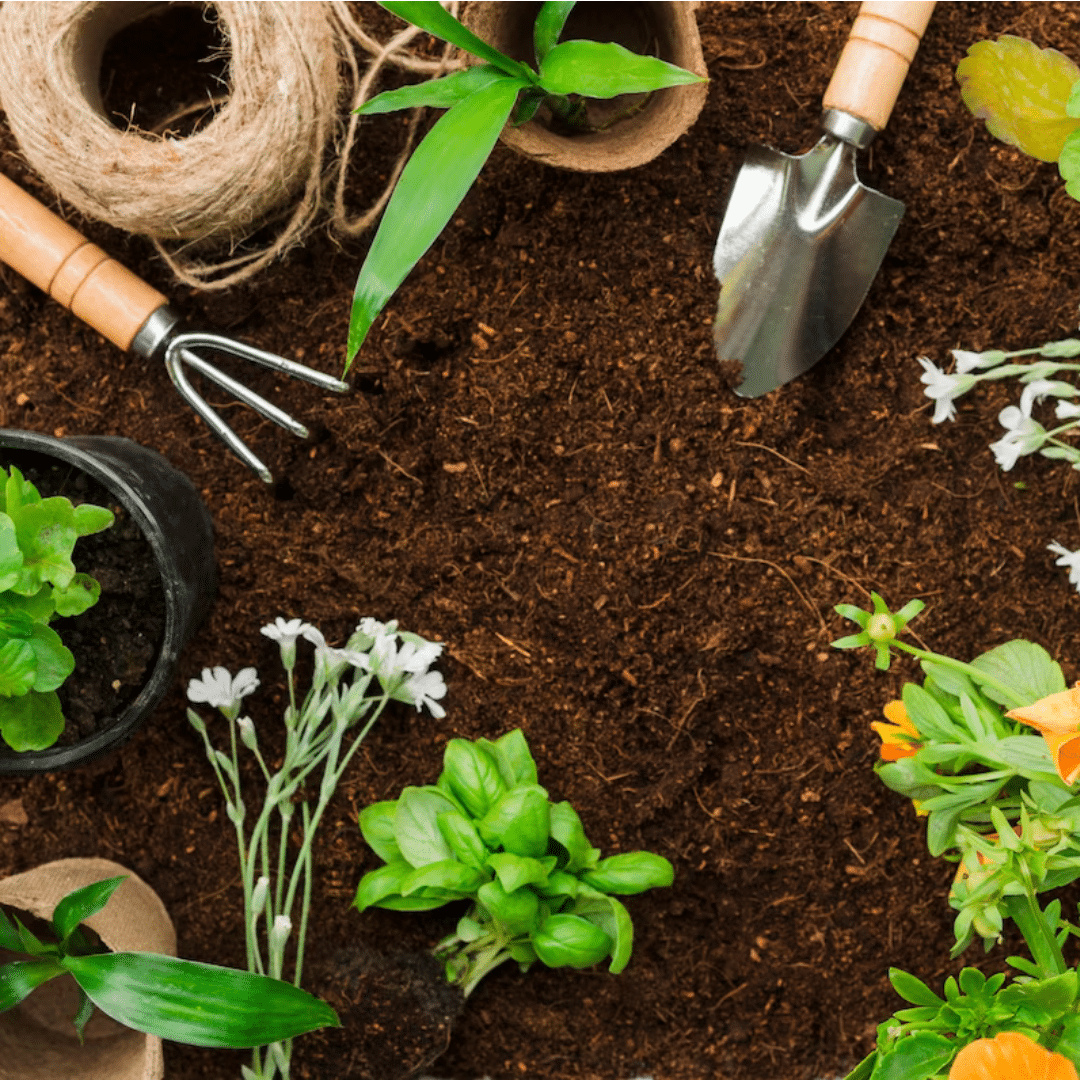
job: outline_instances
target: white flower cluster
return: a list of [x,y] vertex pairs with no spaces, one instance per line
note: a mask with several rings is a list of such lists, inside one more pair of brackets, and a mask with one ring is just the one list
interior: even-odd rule
[[[437,719],[446,715],[438,701],[445,696],[446,687],[442,674],[430,668],[443,651],[443,645],[398,629],[396,620],[385,624],[371,618],[363,619],[343,649],[337,649],[327,644],[323,635],[316,627],[299,619],[286,620],[279,616],[274,623],[261,627],[261,633],[278,644],[286,670],[291,672],[295,664],[297,642],[301,637],[315,646],[315,682],[320,685],[335,682],[349,666],[372,673],[392,699],[414,705],[419,710],[425,706]],[[219,709],[232,719],[237,719],[241,700],[260,685],[255,668],[244,668],[234,679],[225,667],[203,670],[201,678],[189,681],[187,696],[194,703],[204,703]]]

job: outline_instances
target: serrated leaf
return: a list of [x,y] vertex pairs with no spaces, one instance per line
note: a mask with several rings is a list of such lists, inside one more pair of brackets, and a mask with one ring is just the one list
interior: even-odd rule
[[590,40],[573,40],[553,46],[539,66],[540,85],[550,93],[560,95],[575,94],[600,99],[608,99],[622,94],[643,93],[674,86],[708,81],[696,74],[654,57],[637,54],[614,42],[602,42]]
[[76,573],[69,584],[65,588],[53,587],[52,597],[57,615],[64,617],[78,616],[96,604],[100,598],[101,588],[97,580],[88,574]]
[[902,692],[903,703],[911,722],[923,738],[936,742],[949,744],[962,742],[965,734],[953,721],[939,703],[922,687],[913,683],[904,684]]
[[74,523],[77,535],[81,537],[98,533],[112,526],[115,520],[114,514],[107,508],[88,503],[73,507]]
[[40,694],[55,690],[60,687],[74,669],[75,664],[73,654],[62,642],[58,634],[48,626],[36,622],[31,631],[30,637],[24,640],[35,653],[35,678],[32,690]]
[[1051,162],[1057,160],[1067,137],[1080,126],[1080,120],[1070,117],[1067,110],[1073,87],[1080,77],[1080,67],[1055,49],[1040,49],[1030,41],[1010,35],[1002,35],[996,42],[980,41],[969,47],[968,54],[958,65],[956,73],[963,101],[974,114],[984,120],[990,134],[1040,160]]
[[75,571],[71,556],[77,537],[74,521],[74,511],[69,500],[62,497],[52,497],[22,507],[11,515],[24,561],[14,591],[22,595],[33,595],[45,582],[63,587],[70,583]]
[[928,1080],[943,1069],[952,1059],[958,1048],[953,1041],[933,1032],[916,1031],[900,1039],[886,1052],[880,1053],[874,1072],[874,1080]]
[[11,748],[19,752],[43,750],[53,745],[64,729],[64,717],[55,691],[43,694],[33,690],[19,698],[0,698],[0,735]]
[[6,591],[14,586],[19,579],[23,563],[23,556],[18,544],[15,526],[11,518],[5,513],[0,513],[0,592]]
[[981,687],[983,694],[997,703],[1011,708],[1032,704],[1042,698],[1066,689],[1066,683],[1060,667],[1040,645],[1026,640],[1016,640],[1004,644],[981,655],[972,662],[972,666],[1009,687],[1019,700],[1011,700],[992,686],[985,684]]
[[28,693],[33,686],[36,675],[36,655],[34,650],[26,640],[12,639],[0,646],[0,697],[18,697]]

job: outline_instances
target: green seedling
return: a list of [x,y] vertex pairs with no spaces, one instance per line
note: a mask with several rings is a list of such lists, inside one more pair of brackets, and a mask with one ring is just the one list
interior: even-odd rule
[[51,921],[52,941],[43,941],[17,919],[0,912],[0,948],[30,957],[0,966],[0,1013],[16,1006],[43,983],[69,973],[79,988],[80,1004],[72,1019],[80,1039],[95,1007],[127,1027],[173,1041],[204,1047],[249,1048],[284,1040],[323,1027],[341,1025],[332,1007],[291,984],[272,977],[152,953],[134,952],[113,953],[96,943],[80,924],[102,909],[125,879],[125,875],[90,884],[65,896],[56,907]]
[[381,3],[386,10],[485,61],[481,64],[431,81],[380,94],[356,111],[363,116],[421,106],[447,109],[415,151],[401,175],[359,275],[355,289],[348,335],[346,372],[376,317],[415,265],[436,240],[475,181],[506,123],[524,124],[544,105],[570,126],[582,123],[581,97],[608,99],[627,93],[646,93],[673,86],[706,81],[700,76],[656,58],[632,53],[616,43],[581,40],[558,42],[574,2],[547,2],[542,4],[534,25],[535,69],[510,58],[475,35],[433,0]]
[[94,578],[76,571],[71,557],[77,538],[109,528],[115,518],[108,509],[87,503],[75,507],[67,497],[42,498],[33,484],[25,480],[18,468],[0,469],[0,736],[15,751],[38,751],[55,744],[66,724],[56,692],[73,670],[75,659],[49,624],[55,617],[78,615],[97,603],[101,587]]
[[616,897],[671,885],[675,874],[669,860],[643,850],[603,858],[586,837],[580,818],[568,802],[553,803],[537,781],[537,770],[522,731],[514,730],[495,741],[452,739],[446,747],[443,771],[435,785],[406,788],[397,800],[376,803],[361,812],[359,822],[364,838],[386,865],[363,875],[354,903],[361,912],[372,906],[403,911],[430,910],[461,899],[473,902],[453,933],[438,944],[434,954],[445,962],[446,977],[468,996],[486,973],[511,958],[526,972],[537,960],[550,967],[585,968],[610,958],[609,972],[620,973],[631,956],[633,929],[628,911]]

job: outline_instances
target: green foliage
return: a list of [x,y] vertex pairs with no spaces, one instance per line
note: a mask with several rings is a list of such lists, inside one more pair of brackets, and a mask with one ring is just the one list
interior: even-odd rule
[[53,618],[79,615],[97,602],[101,586],[89,575],[76,573],[71,557],[77,538],[106,529],[114,522],[110,510],[90,504],[75,506],[66,497],[43,498],[14,465],[9,471],[0,467],[0,736],[15,751],[42,750],[52,745],[63,731],[64,720],[55,691],[75,668],[73,656],[48,624]]
[[436,954],[445,962],[448,979],[469,994],[486,972],[512,958],[526,970],[538,959],[549,967],[589,967],[609,957],[609,971],[619,973],[629,961],[634,934],[628,911],[615,897],[671,885],[675,874],[669,860],[648,852],[631,852],[600,859],[600,851],[590,845],[578,816],[568,802],[551,803],[546,790],[536,784],[536,767],[522,732],[515,729],[495,741],[453,739],[446,746],[443,771],[436,786],[406,788],[396,801],[375,803],[359,813],[359,826],[366,841],[386,864],[362,876],[354,902],[359,911],[375,906],[397,910],[428,910],[459,899],[473,902],[455,933],[437,945]]
[[411,2],[384,0],[383,8],[480,58],[485,64],[421,84],[379,94],[356,111],[363,116],[423,105],[449,109],[420,144],[403,171],[356,282],[348,335],[346,372],[376,317],[414,266],[436,240],[471,187],[512,113],[517,124],[526,123],[544,103],[566,122],[580,125],[583,112],[579,97],[609,98],[626,93],[646,93],[682,84],[706,81],[693,73],[652,57],[636,55],[616,44],[587,41],[558,42],[574,3],[548,1],[542,4],[534,24],[534,42],[538,71],[509,57],[474,35],[435,1]]
[[0,948],[34,957],[0,966],[0,1013],[15,1006],[45,981],[66,973],[72,975],[81,992],[81,1003],[75,1022],[79,1037],[95,1006],[111,1018],[133,1029],[191,1045],[240,1049],[275,1043],[325,1026],[340,1026],[332,1007],[293,985],[267,976],[150,953],[113,953],[90,946],[78,923],[102,909],[125,878],[121,876],[89,885],[65,896],[55,908],[51,923],[56,942],[42,942],[16,919],[14,923],[0,910]]

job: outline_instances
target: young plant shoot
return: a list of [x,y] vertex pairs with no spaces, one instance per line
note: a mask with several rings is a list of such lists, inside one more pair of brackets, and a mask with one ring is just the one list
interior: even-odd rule
[[[342,776],[371,728],[391,699],[427,709],[437,716],[445,715],[438,701],[447,691],[441,675],[431,669],[443,646],[397,629],[397,623],[364,619],[342,649],[330,648],[318,629],[298,619],[279,618],[260,632],[277,643],[288,680],[289,701],[284,714],[286,737],[283,761],[272,771],[261,751],[254,721],[241,715],[241,701],[260,685],[255,668],[245,668],[235,678],[223,667],[203,671],[202,678],[189,682],[188,700],[216,707],[229,726],[229,752],[214,748],[202,717],[188,708],[187,719],[203,738],[208,758],[225,797],[227,814],[236,832],[244,897],[248,971],[280,978],[298,903],[299,925],[295,948],[293,986],[300,986],[312,886],[312,841],[325,810]],[[287,1035],[284,1040],[264,1039],[259,1045],[270,1044],[265,1054],[255,1048],[251,1067],[243,1066],[244,1080],[288,1080],[292,1047]],[[238,741],[253,755],[267,785],[254,824],[246,831],[248,807],[242,790]],[[299,704],[294,675],[300,638],[315,646],[311,688]],[[290,854],[288,841],[297,809],[300,816],[300,849]],[[319,776],[318,800],[313,810],[304,792]],[[265,935],[265,959],[259,928]]]
[[485,61],[480,64],[425,83],[379,94],[356,111],[363,116],[422,106],[448,109],[412,154],[400,177],[356,282],[348,336],[346,372],[354,359],[376,317],[411,270],[438,237],[473,184],[508,120],[520,125],[532,118],[542,104],[571,125],[582,112],[578,97],[606,99],[629,93],[645,93],[673,86],[705,81],[700,76],[654,57],[637,55],[614,43],[585,40],[558,42],[574,2],[543,2],[534,25],[535,69],[508,57],[476,36],[433,0],[387,0],[380,5],[409,22]]
[[80,1040],[95,1007],[128,1028],[195,1046],[241,1049],[286,1040],[325,1026],[341,1026],[331,1006],[281,979],[152,953],[136,952],[112,953],[80,924],[102,909],[127,877],[121,876],[91,884],[66,895],[56,906],[51,921],[52,941],[42,941],[15,916],[14,922],[0,909],[0,948],[31,958],[0,965],[0,1013],[16,1006],[42,984],[58,976],[70,973],[79,989],[80,1005],[72,1019]]
[[[958,864],[948,901],[956,913],[952,958],[980,937],[987,951],[1000,942],[1005,918],[1011,918],[1024,936],[1031,957],[1011,956],[1005,961],[1020,972],[1009,985],[1001,974],[988,978],[972,966],[945,981],[943,998],[913,976],[892,968],[888,975],[896,992],[910,1005],[879,1026],[876,1050],[850,1074],[849,1080],[903,1076],[905,1080],[1021,1076],[1024,1061],[1049,1069],[1050,1054],[1080,1064],[1080,973],[1066,964],[1061,950],[1069,936],[1080,936],[1080,925],[1063,917],[1059,899],[1041,907],[1037,896],[1080,878],[1080,799],[1073,788],[1080,776],[1080,686],[1068,690],[1060,667],[1041,646],[1025,640],[1010,641],[966,663],[898,639],[924,605],[915,599],[895,613],[875,593],[871,612],[840,604],[835,610],[858,625],[861,632],[832,642],[839,649],[873,647],[878,669],[887,670],[896,650],[919,659],[924,679],[904,685],[901,698],[885,706],[886,721],[871,725],[883,740],[876,772],[886,786],[913,801],[917,813],[926,816],[929,853]],[[1015,1055],[1015,1072],[978,1072],[977,1063],[1007,1052]],[[1030,1073],[1065,1077],[1065,1071]]]
[[372,906],[402,911],[430,910],[461,899],[472,901],[455,932],[437,945],[434,954],[445,962],[446,977],[468,996],[487,973],[511,958],[526,972],[537,960],[550,967],[586,968],[610,957],[609,972],[621,973],[631,956],[633,929],[627,908],[615,897],[671,885],[675,873],[669,860],[648,852],[630,852],[603,859],[586,838],[580,818],[568,802],[551,803],[547,790],[537,784],[537,770],[522,731],[513,730],[495,741],[452,739],[445,749],[443,770],[435,785],[406,788],[397,800],[376,803],[362,811],[358,820],[365,840],[386,864],[361,878],[354,903],[361,912]]
[[77,573],[71,557],[77,538],[107,529],[115,520],[110,510],[87,503],[75,506],[64,496],[43,499],[34,487],[14,465],[8,471],[0,466],[0,737],[15,751],[38,751],[53,746],[66,725],[56,691],[74,670],[74,657],[49,624],[55,617],[79,615],[97,602],[101,592],[99,583],[87,574]]

